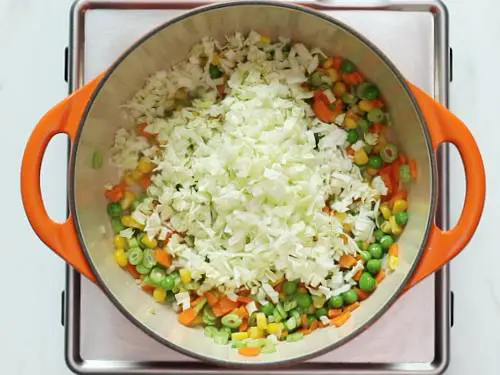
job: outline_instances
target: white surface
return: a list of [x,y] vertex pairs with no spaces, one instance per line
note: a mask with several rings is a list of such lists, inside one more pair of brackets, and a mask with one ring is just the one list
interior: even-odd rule
[[[71,0],[0,0],[0,123],[3,127],[5,144],[0,151],[4,174],[3,201],[6,208],[0,219],[3,241],[1,250],[5,264],[2,270],[1,293],[4,301],[0,313],[0,356],[3,374],[69,374],[63,355],[63,329],[60,325],[60,295],[64,282],[64,268],[60,260],[44,248],[30,229],[20,203],[19,190],[19,166],[24,145],[32,127],[43,113],[66,94],[66,85],[63,79],[63,51],[68,39],[68,13]],[[452,264],[452,288],[455,292],[455,324],[451,332],[451,364],[446,374],[491,374],[499,372],[498,352],[500,347],[500,329],[497,320],[500,313],[500,274],[497,270],[500,259],[497,243],[492,239],[500,219],[498,208],[500,202],[494,193],[500,190],[500,159],[497,154],[500,131],[498,120],[498,88],[500,76],[494,74],[500,62],[497,37],[500,33],[498,18],[500,6],[496,0],[447,0],[450,13],[450,40],[455,53],[454,80],[451,86],[451,107],[472,129],[482,150],[488,174],[488,199],[482,223],[474,239],[466,250]],[[60,208],[54,215],[60,219],[65,213],[60,201],[65,195],[65,179],[62,172],[59,178],[43,182],[51,188],[46,197],[48,208]],[[459,213],[463,196],[462,169],[459,162],[453,159],[452,168],[452,211],[454,218]],[[46,160],[51,167],[51,176],[63,168],[65,156],[48,153]]]

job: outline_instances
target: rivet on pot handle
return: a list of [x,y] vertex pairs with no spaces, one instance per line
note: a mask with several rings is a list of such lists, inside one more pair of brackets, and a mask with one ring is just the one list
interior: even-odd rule
[[72,94],[48,111],[37,124],[28,141],[23,157],[21,169],[21,191],[23,203],[29,221],[34,230],[42,241],[86,277],[95,282],[95,277],[82,251],[75,229],[72,217],[68,217],[64,223],[56,223],[49,216],[45,208],[42,197],[40,183],[40,174],[42,162],[47,145],[56,134],[64,133],[70,138],[72,148],[83,112],[102,76],[100,75],[83,87]]
[[464,165],[466,181],[466,193],[464,207],[457,224],[451,230],[442,230],[433,222],[429,236],[426,249],[412,278],[407,285],[409,289],[430,274],[438,270],[458,254],[467,244],[473,235],[479,223],[485,200],[485,173],[482,158],[476,142],[465,124],[463,123],[443,106],[436,102],[420,89],[411,84],[409,84],[424,116],[430,132],[433,148],[435,152],[439,145],[446,142],[454,144],[458,150]]

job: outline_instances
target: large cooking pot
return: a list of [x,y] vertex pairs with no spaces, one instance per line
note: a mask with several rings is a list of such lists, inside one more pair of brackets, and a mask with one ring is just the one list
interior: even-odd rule
[[[27,144],[22,165],[21,178],[22,198],[29,221],[41,240],[89,279],[97,283],[117,307],[135,324],[159,341],[188,355],[226,365],[260,365],[283,364],[308,358],[339,346],[357,335],[384,313],[401,293],[444,265],[464,248],[476,230],[483,208],[485,193],[485,178],[482,160],[476,143],[464,124],[420,90],[407,82],[386,56],[358,33],[336,20],[306,8],[274,2],[255,1],[217,4],[192,11],[172,20],[150,32],[130,48],[104,73],[51,109],[36,126]],[[112,236],[102,187],[119,175],[108,166],[98,170],[91,168],[92,153],[97,149],[106,150],[112,145],[114,132],[124,124],[119,106],[142,86],[149,75],[184,59],[191,46],[207,35],[221,38],[236,31],[247,32],[253,29],[272,37],[284,36],[322,49],[329,55],[340,55],[350,58],[368,78],[379,86],[392,115],[395,130],[404,151],[418,162],[419,174],[409,191],[409,201],[412,217],[399,241],[401,265],[353,314],[352,318],[341,328],[326,328],[306,337],[302,342],[280,344],[276,353],[248,359],[227,346],[216,345],[199,330],[185,327],[178,323],[175,312],[167,306],[157,304],[139,288],[129,274],[117,267],[113,259]],[[444,142],[450,142],[458,148],[464,164],[466,177],[466,200],[458,223],[450,230],[441,230],[434,223],[438,193],[435,150]],[[49,218],[43,204],[40,188],[40,168],[45,149],[51,138],[58,133],[66,133],[71,141],[68,187],[69,217],[64,223],[57,223]],[[152,305],[156,308],[157,314],[150,314]]]

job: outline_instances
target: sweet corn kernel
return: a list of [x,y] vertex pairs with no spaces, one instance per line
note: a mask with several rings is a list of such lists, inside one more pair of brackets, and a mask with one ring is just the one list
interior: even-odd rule
[[366,170],[366,171],[368,175],[373,177],[374,176],[378,174],[378,170],[377,169],[368,167]]
[[125,192],[123,197],[120,203],[122,209],[125,210],[129,208],[131,206],[135,199],[135,194],[132,192],[126,191],[128,192]]
[[380,207],[380,212],[381,212],[384,219],[388,220],[390,219],[392,215],[392,211],[391,210],[387,204],[382,204]]
[[215,54],[212,59],[212,64],[217,65],[220,63],[220,56],[219,54]]
[[395,214],[406,211],[408,206],[407,201],[405,200],[399,199],[394,201],[393,209],[393,213]]
[[114,253],[114,257],[116,262],[120,267],[124,267],[127,266],[128,262],[127,256],[124,250],[122,249],[117,249]]
[[354,155],[354,162],[358,165],[364,165],[368,163],[368,157],[364,148],[360,148],[362,149],[357,150]]
[[349,224],[344,223],[342,226],[344,231],[347,233],[350,233],[352,230],[352,226]]
[[126,173],[123,177],[123,180],[126,186],[131,186],[135,184],[135,180],[132,178],[132,174],[129,172],[130,173]]
[[391,226],[391,230],[394,235],[399,235],[402,233],[402,229],[400,225],[396,223],[395,216],[391,216],[389,220],[389,222]]
[[387,220],[380,225],[380,228],[384,233],[389,234],[390,234],[392,230],[391,227],[390,223]]
[[161,302],[165,301],[166,297],[167,294],[165,289],[161,288],[155,288],[153,292],[153,297],[156,302]]
[[340,81],[338,81],[334,84],[333,91],[333,92],[336,97],[340,97],[346,93],[347,89],[346,84]]
[[271,41],[269,37],[267,36],[261,36],[260,42],[263,44],[270,44]]
[[234,341],[241,341],[247,339],[249,336],[248,332],[235,332],[231,334],[231,340]]
[[276,323],[272,322],[274,323],[268,323],[267,330],[267,331],[269,334],[273,334],[277,336],[280,336],[284,328],[284,324],[280,322],[278,323]]
[[334,82],[338,80],[339,78],[339,76],[337,70],[333,68],[328,68],[326,71],[328,75],[332,80]]
[[139,180],[140,178],[140,177],[144,174],[139,171],[140,170],[135,170],[130,173],[130,178],[135,181]]
[[341,223],[346,219],[347,215],[346,213],[340,212],[336,212],[335,215],[336,217]]
[[362,111],[367,112],[373,109],[373,104],[371,101],[367,100],[361,100],[358,104],[359,107]]
[[139,223],[134,219],[130,216],[126,215],[121,217],[121,222],[124,226],[129,227],[140,229],[144,229],[144,225]]
[[284,278],[285,277],[281,276],[273,283],[272,284],[273,288],[274,287],[281,283],[283,280],[284,282]]
[[333,59],[331,58],[326,59],[323,63],[323,67],[324,69],[328,69],[332,67],[333,63]]
[[268,329],[267,328],[268,325],[266,315],[263,313],[256,313],[256,323],[258,328],[262,330]]
[[115,248],[118,249],[125,249],[126,245],[126,240],[118,234],[113,237],[113,243]]
[[191,282],[192,280],[190,271],[187,269],[184,268],[179,270],[179,273],[182,283],[187,284]]
[[250,327],[248,330],[249,337],[253,339],[262,338],[264,337],[264,332],[262,329],[252,326],[254,327]]
[[142,243],[147,247],[151,249],[153,249],[157,247],[157,241],[153,238],[154,239],[150,239],[147,235],[144,235],[141,240]]
[[388,266],[390,270],[394,270],[398,267],[399,263],[399,258],[398,256],[390,255],[388,258]]
[[152,172],[155,166],[154,163],[144,158],[141,158],[137,166],[137,170],[143,174],[146,174]]
[[354,129],[358,127],[356,120],[350,117],[346,117],[343,124],[344,128],[349,129]]

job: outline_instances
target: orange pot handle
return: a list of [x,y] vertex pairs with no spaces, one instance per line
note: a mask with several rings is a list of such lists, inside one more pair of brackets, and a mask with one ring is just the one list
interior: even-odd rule
[[428,240],[426,250],[423,254],[415,272],[412,278],[407,285],[407,289],[413,286],[430,274],[438,270],[458,254],[467,244],[472,237],[479,223],[485,200],[485,171],[481,155],[476,142],[465,124],[443,106],[435,101],[420,89],[409,83],[411,89],[425,118],[431,137],[433,150],[436,151],[439,145],[445,142],[450,142],[457,147],[464,165],[466,181],[466,195],[463,210],[455,227],[449,230],[442,230],[433,222]]
[[95,277],[82,251],[71,214],[64,223],[56,223],[49,216],[45,208],[42,197],[40,183],[40,175],[42,162],[47,145],[56,134],[63,133],[69,137],[72,147],[79,127],[81,118],[92,95],[102,76],[102,74],[89,83],[66,98],[51,109],[43,116],[33,131],[29,139],[24,152],[21,168],[21,193],[26,214],[32,227],[42,241],[81,273],[95,283]]

